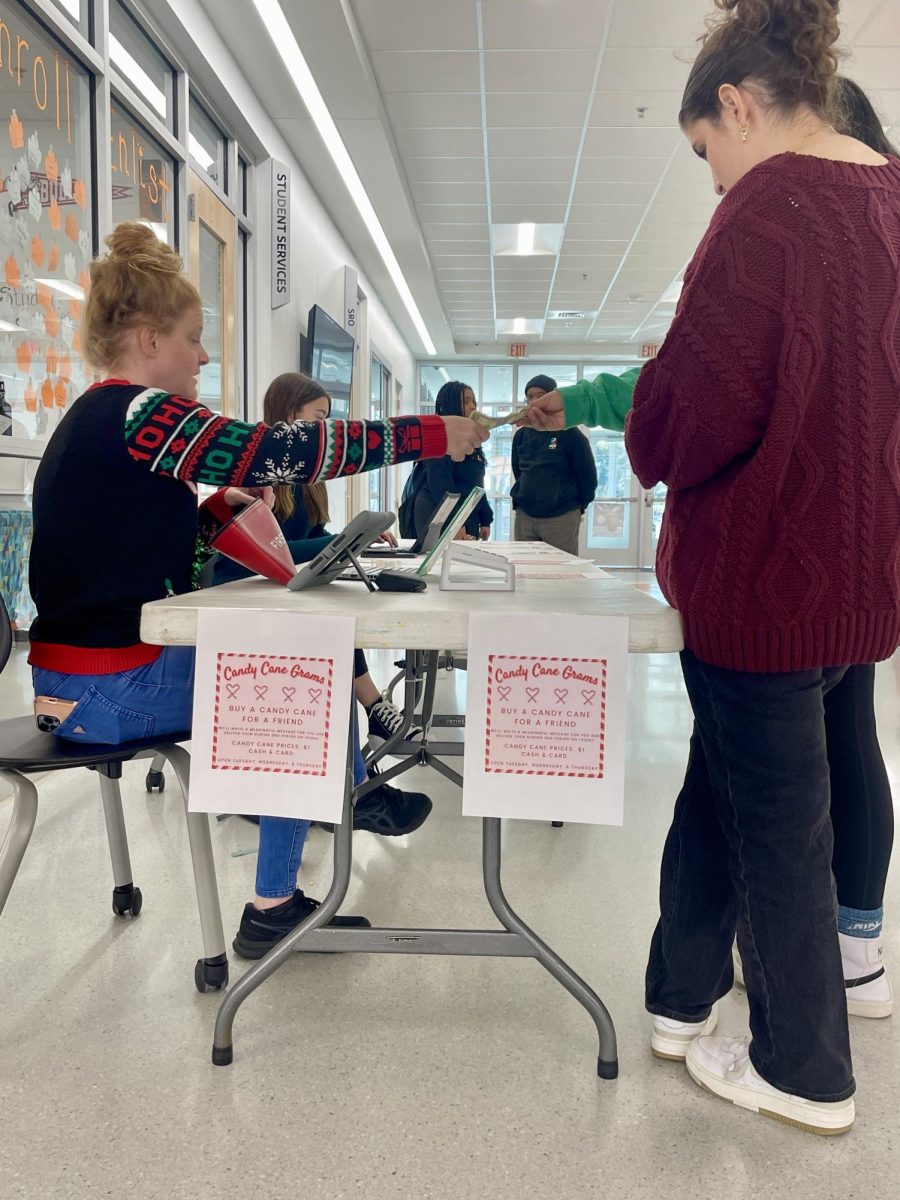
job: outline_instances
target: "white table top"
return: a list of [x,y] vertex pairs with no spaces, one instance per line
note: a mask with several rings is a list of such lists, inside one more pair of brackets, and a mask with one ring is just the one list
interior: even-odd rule
[[516,592],[441,592],[437,576],[429,576],[425,593],[368,592],[362,583],[340,581],[298,593],[259,577],[149,603],[143,607],[141,633],[144,643],[168,645],[191,645],[196,643],[197,613],[202,609],[247,610],[249,620],[267,612],[294,612],[331,615],[344,614],[357,617],[356,645],[368,649],[435,649],[461,652],[467,648],[468,618],[470,611],[546,615],[624,615],[629,617],[629,649],[631,653],[676,652],[684,648],[679,615],[666,604],[599,569],[587,580],[518,579]]
[[40,460],[46,447],[46,441],[14,436],[0,436],[0,458],[17,458],[35,461]]

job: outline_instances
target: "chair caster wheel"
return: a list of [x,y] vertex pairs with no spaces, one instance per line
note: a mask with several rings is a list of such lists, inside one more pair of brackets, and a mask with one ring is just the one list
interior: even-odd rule
[[165,776],[163,772],[150,769],[148,772],[145,783],[146,791],[151,794],[155,792],[162,793],[165,788]]
[[227,958],[224,954],[209,960],[199,959],[195,965],[194,976],[195,986],[200,993],[205,993],[222,990],[228,985],[229,971]]
[[120,917],[130,916],[137,917],[142,909],[142,893],[139,889],[130,884],[114,888],[112,902],[113,912]]

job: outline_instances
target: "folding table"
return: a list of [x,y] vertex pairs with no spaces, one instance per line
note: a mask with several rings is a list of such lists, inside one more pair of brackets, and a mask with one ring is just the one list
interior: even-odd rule
[[[678,652],[683,645],[679,614],[660,601],[598,569],[585,580],[518,579],[516,592],[441,592],[433,580],[425,593],[368,592],[358,583],[340,582],[296,594],[259,577],[144,605],[141,632],[144,642],[166,645],[195,645],[198,613],[206,608],[246,612],[248,621],[258,621],[270,612],[295,612],[304,616],[345,614],[356,617],[356,646],[367,649],[406,649],[408,700],[423,692],[426,711],[433,695],[438,656],[437,650],[466,653],[469,611],[529,614],[537,621],[572,614],[628,616],[630,653]],[[402,741],[414,716],[408,704],[404,727],[385,749],[407,757],[387,774],[354,790],[349,762],[342,821],[335,829],[333,882],[320,908],[229,988],[216,1020],[212,1058],[217,1066],[233,1061],[233,1022],[239,1006],[263,981],[297,951],[533,957],[585,1007],[595,1024],[599,1038],[598,1075],[609,1080],[618,1074],[616,1036],[612,1021],[600,998],[514,911],[503,893],[501,878],[501,819],[483,818],[483,878],[487,901],[499,923],[498,929],[325,928],[346,896],[351,873],[353,805],[366,791],[415,763],[428,763],[458,783],[462,778],[441,760],[454,752],[451,742],[429,747],[429,730],[416,742]]]

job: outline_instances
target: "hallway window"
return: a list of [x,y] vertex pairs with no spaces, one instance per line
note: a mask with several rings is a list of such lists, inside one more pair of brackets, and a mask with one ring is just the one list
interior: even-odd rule
[[118,102],[111,105],[111,125],[110,152],[113,220],[115,224],[128,219],[142,220],[151,226],[158,237],[169,245],[175,247],[175,200],[174,187],[176,163],[158,141],[151,135]]

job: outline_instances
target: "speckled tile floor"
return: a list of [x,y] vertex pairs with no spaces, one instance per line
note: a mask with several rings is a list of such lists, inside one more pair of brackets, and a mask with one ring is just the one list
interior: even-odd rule
[[[139,921],[119,924],[109,911],[110,879],[101,808],[93,776],[66,774],[44,780],[36,833],[0,924],[0,1198],[91,1200],[95,1197],[365,1200],[552,1200],[719,1200],[851,1200],[894,1195],[900,1159],[900,1046],[894,1021],[852,1021],[859,1115],[852,1135],[833,1141],[811,1137],[724,1105],[692,1086],[682,1068],[650,1057],[641,998],[645,948],[653,925],[658,857],[686,756],[689,715],[674,656],[632,658],[626,821],[623,830],[510,822],[505,831],[505,886],[513,906],[604,996],[617,1024],[622,1075],[613,1084],[597,1081],[594,1030],[585,1012],[533,961],[374,956],[298,958],[273,977],[239,1012],[234,1066],[216,1070],[208,1061],[217,997],[195,993],[191,970],[200,949],[184,823],[173,779],[162,798],[144,794],[145,763],[127,767],[123,788],[135,874],[146,901]],[[407,840],[358,836],[350,905],[380,923],[491,926],[480,888],[479,822],[459,817],[459,793],[430,770],[411,776],[437,803],[427,826]],[[229,940],[253,883],[256,829],[235,817],[213,827],[222,902]],[[878,700],[883,742],[895,786],[900,782],[900,658],[878,670]],[[302,885],[320,897],[329,879],[331,838],[313,829],[302,873]],[[19,649],[0,683],[0,715],[25,711],[28,676]],[[723,1003],[721,1029],[738,1034],[746,1025],[745,1000],[735,993]],[[900,965],[896,871],[889,884],[890,958]],[[9,801],[0,797],[0,830],[8,820]]]

